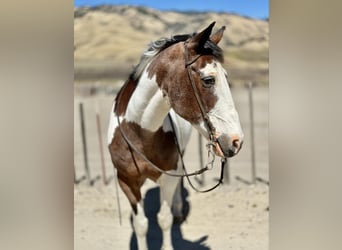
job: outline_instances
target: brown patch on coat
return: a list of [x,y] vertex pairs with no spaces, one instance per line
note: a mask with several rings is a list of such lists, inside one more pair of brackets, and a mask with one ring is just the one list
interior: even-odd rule
[[[135,151],[129,147],[118,128],[116,128],[112,142],[109,146],[109,150],[111,155],[112,161],[118,172],[119,183],[122,189],[128,198],[134,211],[136,212],[136,204],[140,201],[141,197],[140,189],[147,178],[155,181],[160,177],[161,173],[154,168],[147,162]],[[164,171],[175,169],[177,168],[178,157],[178,153],[176,145],[174,141],[174,133],[170,131],[165,133],[160,127],[155,133],[142,128],[137,124],[133,122],[127,122],[124,120],[120,126],[131,142],[136,146],[139,151],[147,157],[150,161]]]
[[[197,102],[195,96],[185,65],[184,50],[184,43],[178,43],[166,49],[158,54],[156,58],[152,61],[147,70],[148,72],[148,77],[151,78],[156,74],[156,80],[163,93],[167,94],[172,108],[181,116],[193,124],[198,124],[202,118],[201,112]],[[215,105],[218,97],[213,94],[213,89],[203,87],[201,82],[199,70],[205,67],[207,64],[212,63],[215,58],[213,55],[202,55],[190,66],[192,75],[198,92],[206,112],[209,112]],[[189,50],[190,61],[197,56],[196,52],[193,50]]]

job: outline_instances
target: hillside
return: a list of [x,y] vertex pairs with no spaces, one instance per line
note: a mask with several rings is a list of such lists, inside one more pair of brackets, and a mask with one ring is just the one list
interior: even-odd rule
[[268,53],[269,31],[268,21],[249,18],[227,13],[197,12],[174,12],[170,11],[164,12],[144,7],[116,6],[89,7],[74,8],[74,46],[75,80],[103,78],[112,79],[121,79],[125,78],[134,65],[138,62],[141,54],[152,40],[177,34],[199,31],[213,21],[217,23],[216,28],[226,25],[226,30],[220,45],[225,52],[225,67],[228,71],[232,84],[238,84],[250,80],[265,84],[268,84]]

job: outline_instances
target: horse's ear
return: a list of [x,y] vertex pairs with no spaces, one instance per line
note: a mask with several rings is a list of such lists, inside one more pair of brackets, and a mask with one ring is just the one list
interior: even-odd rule
[[217,45],[219,43],[223,36],[223,34],[225,30],[225,26],[222,26],[216,33],[210,36],[210,40]]
[[197,34],[192,38],[191,39],[189,43],[191,48],[198,49],[204,48],[203,47],[207,40],[209,40],[212,30],[216,22],[214,20],[209,26],[199,33]]

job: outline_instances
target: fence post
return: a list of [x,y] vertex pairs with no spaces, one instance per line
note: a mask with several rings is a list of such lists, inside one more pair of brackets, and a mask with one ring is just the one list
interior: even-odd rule
[[88,163],[87,146],[85,131],[84,111],[84,110],[82,101],[81,103],[80,101],[79,106],[80,117],[81,127],[81,133],[82,139],[83,151],[85,171],[88,180],[88,184],[91,185],[91,179],[89,167]]
[[79,103],[79,107],[81,126],[81,132],[82,138],[83,150],[85,169],[86,175],[88,179],[88,183],[91,187],[95,182],[96,180],[100,178],[100,176],[97,176],[93,179],[91,179],[90,169],[89,167],[88,160],[86,136],[85,127],[84,111],[83,104],[82,102]]
[[99,111],[98,103],[97,101],[95,105],[96,118],[97,128],[99,144],[100,154],[101,162],[101,166],[103,178],[104,185],[106,185],[109,183],[110,179],[107,179],[106,174],[105,165],[103,148],[102,137],[101,125]]
[[86,178],[86,177],[87,176],[83,175],[78,179],[77,180],[76,171],[76,167],[74,163],[74,184],[78,184]]

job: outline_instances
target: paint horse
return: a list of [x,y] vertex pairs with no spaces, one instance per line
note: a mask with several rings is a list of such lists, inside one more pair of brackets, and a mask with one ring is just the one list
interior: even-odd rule
[[117,171],[117,176],[120,187],[127,197],[133,210],[133,227],[136,234],[139,249],[147,249],[146,235],[148,228],[147,218],[145,217],[140,189],[147,178],[160,184],[160,210],[156,216],[163,233],[162,249],[172,249],[171,236],[171,228],[173,221],[173,215],[180,216],[181,210],[178,205],[172,210],[172,202],[178,198],[173,196],[181,178],[168,175],[166,173],[183,173],[179,149],[183,152],[189,139],[192,127],[196,128],[201,134],[211,141],[216,155],[223,157],[231,157],[238,153],[243,141],[243,134],[228,84],[226,72],[222,65],[223,61],[223,53],[218,44],[222,38],[225,27],[212,34],[215,21],[201,32],[187,35],[177,35],[168,39],[164,38],[152,43],[141,57],[140,61],[116,96],[111,114],[108,135],[108,143],[112,161]]

